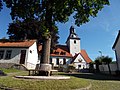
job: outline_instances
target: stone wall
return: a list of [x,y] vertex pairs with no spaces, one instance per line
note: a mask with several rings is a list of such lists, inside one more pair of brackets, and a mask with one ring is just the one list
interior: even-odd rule
[[0,63],[0,68],[11,68],[14,64],[15,63]]

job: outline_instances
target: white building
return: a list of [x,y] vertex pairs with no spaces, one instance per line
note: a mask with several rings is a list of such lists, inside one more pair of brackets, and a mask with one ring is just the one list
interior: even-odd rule
[[117,69],[120,70],[120,29],[117,36],[117,37],[114,43],[112,48],[115,52],[116,59],[117,65]]
[[5,65],[10,64],[8,65],[12,64],[10,65],[17,64],[24,64],[28,69],[32,69],[35,68],[37,63],[38,59],[37,47],[36,40],[26,40],[22,41],[4,41],[2,42],[1,40],[0,45],[0,65]]
[[[37,47],[36,40],[26,40],[22,41],[0,42],[0,66],[6,64],[22,64],[29,69],[34,69],[36,66],[36,64],[41,63],[37,59],[41,57],[42,44],[41,46],[40,44],[37,51]],[[50,63],[57,67],[61,64],[74,64],[77,70],[78,68],[81,69],[88,68],[88,64],[92,61],[87,54],[85,50],[81,50],[80,45],[80,39],[77,34],[76,34],[73,26],[71,26],[70,29],[70,33],[67,39],[66,44],[67,45],[58,45],[57,44],[56,49],[54,49],[50,56]]]
[[[57,45],[56,48],[51,55],[50,59],[50,63],[51,63],[55,66],[59,66],[61,64],[74,64],[77,70],[78,68],[81,69],[88,68],[88,64],[92,61],[87,54],[85,50],[81,50],[80,47],[80,39],[76,33],[75,34],[75,30],[73,26],[71,26],[70,29],[70,33],[67,39],[66,44],[67,45]],[[41,51],[42,47],[40,45],[39,51]]]

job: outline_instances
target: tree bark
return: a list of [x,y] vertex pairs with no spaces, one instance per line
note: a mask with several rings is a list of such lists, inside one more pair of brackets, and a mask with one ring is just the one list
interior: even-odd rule
[[44,39],[42,48],[42,52],[41,63],[48,64],[49,64],[50,52],[51,41],[51,37],[48,37]]

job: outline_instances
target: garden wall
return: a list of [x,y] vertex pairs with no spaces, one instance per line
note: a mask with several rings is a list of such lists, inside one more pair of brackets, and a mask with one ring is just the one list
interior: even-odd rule
[[[100,72],[108,74],[109,72],[108,65],[99,65]],[[115,72],[117,69],[117,64],[115,62],[114,64],[110,64],[111,73],[114,74],[115,74]]]

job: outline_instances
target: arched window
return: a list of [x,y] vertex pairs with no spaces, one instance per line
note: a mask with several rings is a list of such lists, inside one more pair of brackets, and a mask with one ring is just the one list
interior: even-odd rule
[[74,44],[76,44],[76,40],[74,40]]

